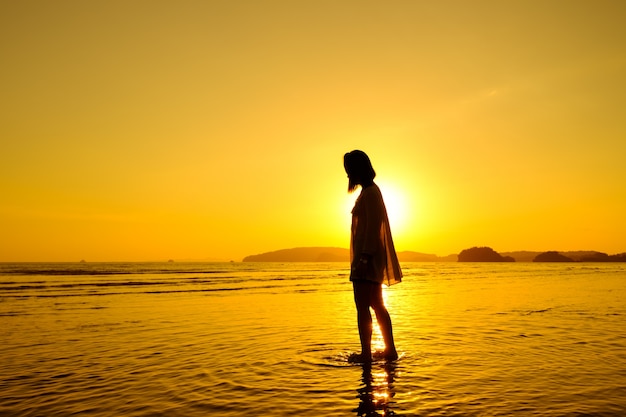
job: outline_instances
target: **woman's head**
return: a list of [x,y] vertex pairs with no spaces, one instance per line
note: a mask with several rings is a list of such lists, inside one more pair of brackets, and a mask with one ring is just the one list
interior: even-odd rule
[[372,183],[376,175],[369,158],[363,151],[358,150],[354,150],[344,155],[344,167],[349,179],[349,184],[348,191],[351,192],[355,190],[358,185],[366,185]]

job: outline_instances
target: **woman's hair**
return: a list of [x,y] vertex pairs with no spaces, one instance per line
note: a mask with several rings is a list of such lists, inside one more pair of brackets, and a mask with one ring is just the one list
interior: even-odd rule
[[349,178],[348,192],[353,192],[359,184],[366,184],[372,182],[376,175],[369,158],[363,151],[358,150],[354,150],[344,155],[344,167]]

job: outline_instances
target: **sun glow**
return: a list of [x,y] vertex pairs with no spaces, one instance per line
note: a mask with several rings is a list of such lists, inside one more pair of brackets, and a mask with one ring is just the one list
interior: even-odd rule
[[409,213],[411,212],[407,197],[399,188],[392,184],[386,183],[381,183],[380,186],[390,223],[394,235],[401,235],[407,233],[407,229],[409,228]]

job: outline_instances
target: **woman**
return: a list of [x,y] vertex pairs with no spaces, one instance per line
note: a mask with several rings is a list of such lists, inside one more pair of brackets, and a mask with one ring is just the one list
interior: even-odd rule
[[402,274],[393,243],[387,214],[380,190],[374,182],[375,172],[367,155],[363,151],[355,150],[344,155],[344,165],[349,181],[348,191],[352,192],[360,185],[362,189],[352,211],[351,244],[351,270],[350,279],[353,284],[354,297],[357,311],[357,319],[362,353],[351,356],[350,361],[365,363],[372,360],[371,342],[372,332],[372,320],[370,308],[374,310],[385,344],[384,359],[393,360],[398,358],[393,338],[391,319],[383,301],[382,292],[382,284],[391,285],[401,281]]

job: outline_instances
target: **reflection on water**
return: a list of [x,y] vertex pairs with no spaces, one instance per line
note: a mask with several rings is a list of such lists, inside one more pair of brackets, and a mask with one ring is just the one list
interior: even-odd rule
[[[379,361],[363,367],[347,361],[360,347],[351,285],[344,264],[136,264],[0,265],[0,416],[28,416],[143,417],[147,416],[190,417],[213,415],[235,417],[255,415],[312,417],[379,416],[592,416],[626,416],[626,338],[623,331],[626,314],[626,264],[595,265],[421,263],[404,264],[405,281],[384,291],[400,359],[392,364]],[[382,338],[376,325],[373,340],[374,349],[383,350]]]
[[393,410],[394,406],[393,398],[395,397],[394,384],[395,375],[397,366],[395,362],[387,362],[382,364],[378,363],[369,364],[363,364],[362,382],[362,386],[357,390],[359,402],[357,409],[352,410],[360,417],[370,417],[391,416],[396,415]]

